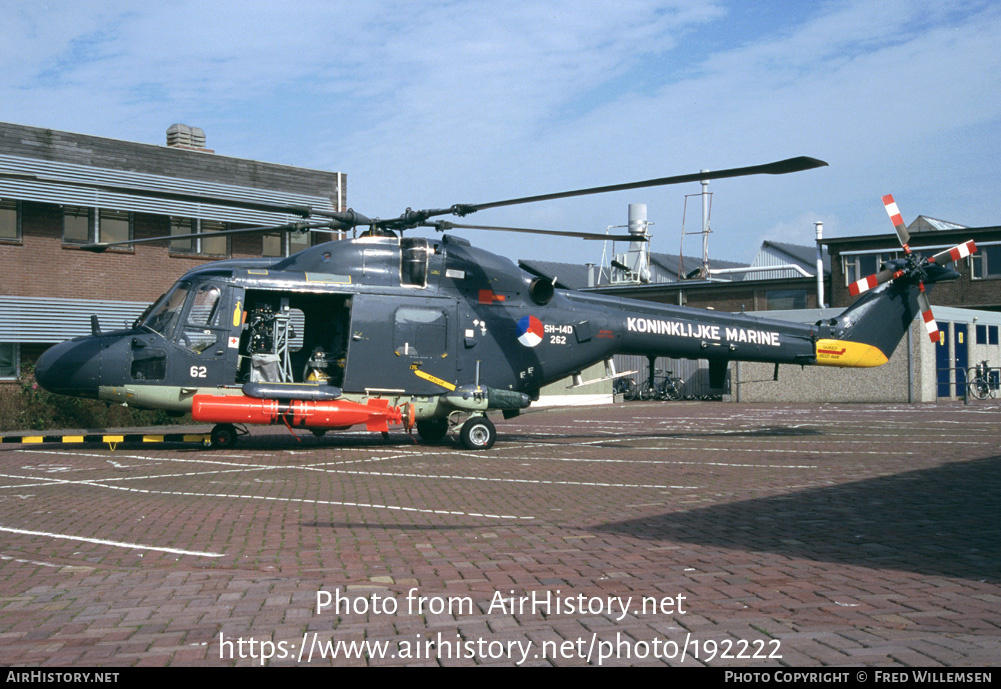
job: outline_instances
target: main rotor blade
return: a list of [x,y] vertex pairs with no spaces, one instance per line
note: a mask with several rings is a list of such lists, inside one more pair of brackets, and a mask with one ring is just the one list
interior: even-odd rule
[[454,223],[445,221],[441,221],[427,224],[439,231],[454,229],[467,229],[514,232],[572,237],[588,240],[607,240],[648,241],[649,237],[645,235],[615,234],[617,235],[582,232],[550,230],[494,226],[474,225]]
[[762,174],[778,175],[807,170],[828,165],[825,161],[801,156],[771,163],[745,167],[695,173],[613,185],[595,187],[570,191],[524,197],[481,204],[456,204],[449,210],[456,215],[462,216],[484,209],[602,193],[707,180]]
[[111,242],[101,242],[82,245],[79,249],[97,253],[101,253],[114,246],[123,246],[160,241],[170,241],[204,237],[217,237],[230,235],[294,231],[311,231],[315,229],[343,229],[338,227],[334,227],[337,223],[326,222],[318,223],[307,223],[297,222],[283,225],[240,228],[225,230],[162,236]]

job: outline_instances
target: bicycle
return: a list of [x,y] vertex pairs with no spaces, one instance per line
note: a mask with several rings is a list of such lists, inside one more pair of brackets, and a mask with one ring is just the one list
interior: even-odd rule
[[[682,379],[673,375],[673,371],[666,371],[666,375],[658,383],[656,379],[652,382],[648,379],[643,382],[640,386],[640,397],[644,400],[679,400],[684,398],[685,394],[685,384]],[[662,373],[662,369],[655,369],[655,373]]]
[[624,376],[615,379],[613,382],[613,393],[618,394],[622,394],[624,399],[628,401],[632,401],[639,398],[639,389],[637,384],[633,378],[628,376]]
[[989,363],[985,360],[976,365],[974,376],[969,385],[969,392],[976,398],[981,400],[995,397],[998,384],[995,376],[991,374]]

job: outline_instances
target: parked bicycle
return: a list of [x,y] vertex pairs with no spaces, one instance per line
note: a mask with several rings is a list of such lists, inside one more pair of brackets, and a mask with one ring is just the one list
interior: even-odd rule
[[[659,380],[655,377],[653,383],[648,379],[644,381],[640,384],[639,389],[640,398],[644,400],[679,400],[684,398],[685,394],[685,384],[682,379],[673,375],[673,371],[666,371],[666,374]],[[655,374],[664,373],[661,369],[655,369]]]
[[624,399],[628,401],[632,401],[639,398],[639,388],[635,380],[629,376],[622,376],[613,380],[613,392],[616,394],[622,394]]
[[975,368],[974,376],[970,382],[969,389],[970,394],[976,398],[981,400],[995,397],[998,386],[998,374],[991,371],[988,361],[984,360],[977,364]]

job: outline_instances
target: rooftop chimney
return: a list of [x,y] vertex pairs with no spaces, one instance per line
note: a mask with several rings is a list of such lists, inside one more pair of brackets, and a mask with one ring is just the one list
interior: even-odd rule
[[191,127],[187,125],[179,123],[175,123],[168,128],[166,133],[168,147],[207,152],[214,152],[205,148],[206,138],[204,130],[197,127]]

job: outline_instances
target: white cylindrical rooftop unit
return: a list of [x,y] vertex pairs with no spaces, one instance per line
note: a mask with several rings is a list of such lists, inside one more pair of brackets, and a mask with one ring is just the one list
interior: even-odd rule
[[649,243],[647,239],[647,204],[628,204],[628,231],[630,235],[636,235],[638,240],[630,242],[627,257],[627,264],[633,273],[635,279],[642,283],[649,283],[650,279],[649,258],[648,259]]

